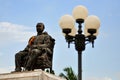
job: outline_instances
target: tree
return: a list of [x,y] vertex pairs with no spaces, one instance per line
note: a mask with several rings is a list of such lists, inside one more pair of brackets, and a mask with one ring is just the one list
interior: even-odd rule
[[71,67],[67,67],[62,70],[66,73],[64,74],[65,73],[60,73],[59,76],[64,78],[68,80],[77,80],[77,75],[75,75],[75,74]]

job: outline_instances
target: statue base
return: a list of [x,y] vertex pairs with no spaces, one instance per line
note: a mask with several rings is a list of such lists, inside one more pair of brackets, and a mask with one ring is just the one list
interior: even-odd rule
[[30,71],[20,72],[8,73],[0,74],[0,80],[67,80],[65,79],[52,74],[45,72],[41,70],[36,70],[34,71]]

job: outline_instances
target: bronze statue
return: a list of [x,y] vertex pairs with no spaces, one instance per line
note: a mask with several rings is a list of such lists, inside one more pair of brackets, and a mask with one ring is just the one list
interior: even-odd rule
[[20,72],[22,71],[22,67],[26,70],[24,71],[28,71],[36,69],[42,69],[44,70],[46,68],[50,68],[51,71],[52,67],[52,62],[53,50],[55,42],[55,38],[54,40],[47,32],[43,32],[45,27],[43,23],[38,23],[36,26],[37,35],[36,36],[32,36],[29,41],[27,46],[24,50],[17,53],[16,52],[15,59],[15,65],[16,67],[14,72]]

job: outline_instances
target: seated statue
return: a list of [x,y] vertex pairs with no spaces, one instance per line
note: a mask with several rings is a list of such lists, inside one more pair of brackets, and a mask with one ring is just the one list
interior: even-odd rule
[[55,43],[55,39],[52,38],[47,32],[43,32],[45,27],[43,23],[38,23],[36,26],[37,35],[36,36],[32,36],[29,41],[27,46],[24,50],[17,53],[16,52],[15,59],[15,71],[13,72],[19,72],[23,71],[22,68],[22,66],[25,71],[30,71],[36,69],[40,69],[44,70],[46,68],[50,68],[50,71],[52,71],[52,65],[53,51]]

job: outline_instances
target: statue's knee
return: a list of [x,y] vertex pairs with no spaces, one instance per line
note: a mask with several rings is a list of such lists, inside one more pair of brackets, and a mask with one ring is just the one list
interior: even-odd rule
[[33,49],[31,53],[32,56],[37,56],[41,54],[40,50],[38,49]]

